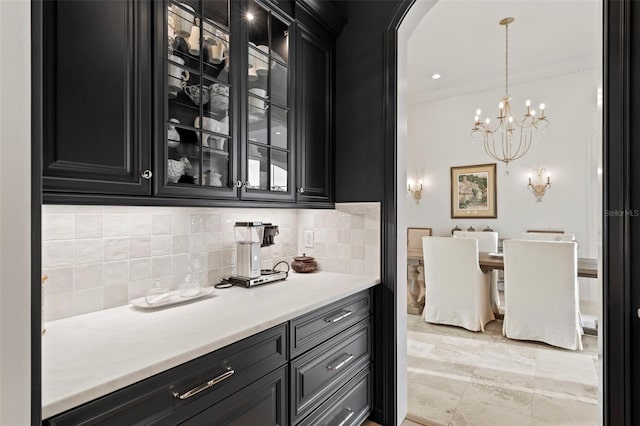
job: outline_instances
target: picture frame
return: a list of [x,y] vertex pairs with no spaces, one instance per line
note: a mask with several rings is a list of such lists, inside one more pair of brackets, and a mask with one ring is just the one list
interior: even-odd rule
[[480,218],[497,218],[497,193],[496,170],[496,163],[475,165],[451,167],[451,218],[463,218],[467,219]]

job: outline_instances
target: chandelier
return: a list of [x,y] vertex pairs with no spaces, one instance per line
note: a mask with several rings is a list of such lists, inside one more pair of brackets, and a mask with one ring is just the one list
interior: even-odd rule
[[499,24],[505,26],[505,94],[499,105],[499,110],[496,124],[492,126],[491,121],[488,117],[482,123],[480,108],[476,112],[474,126],[471,132],[472,138],[482,138],[485,152],[494,159],[505,163],[507,168],[506,174],[509,174],[508,166],[510,162],[517,160],[527,153],[539,129],[547,126],[548,122],[545,112],[545,103],[540,104],[540,112],[537,118],[535,110],[531,109],[531,100],[525,100],[526,111],[521,119],[514,116],[511,109],[509,91],[509,25],[514,21],[514,17],[508,17],[501,20]]

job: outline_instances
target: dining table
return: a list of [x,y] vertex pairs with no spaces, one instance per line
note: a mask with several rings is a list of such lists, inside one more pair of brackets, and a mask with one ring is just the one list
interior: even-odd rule
[[[483,272],[487,272],[491,270],[504,270],[504,260],[502,254],[492,254],[485,252],[479,252],[479,266]],[[598,278],[598,267],[596,258],[578,258],[577,263],[577,276],[587,278]],[[407,259],[414,260],[423,261],[423,255],[422,250],[412,249],[407,250]]]
[[[416,314],[420,314],[424,305],[424,297],[425,285],[423,267],[423,251],[420,249],[407,249],[407,259],[413,263],[408,292],[411,301],[409,302],[408,313]],[[488,272],[494,270],[504,270],[504,259],[501,253],[497,253],[479,252],[479,267],[484,272]],[[579,257],[577,260],[577,276],[584,278],[598,278],[598,260],[595,258],[583,258]]]

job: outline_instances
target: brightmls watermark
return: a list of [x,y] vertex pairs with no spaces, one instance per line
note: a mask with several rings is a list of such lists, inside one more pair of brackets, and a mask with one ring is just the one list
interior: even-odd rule
[[636,217],[640,216],[640,210],[636,209],[634,210],[604,210],[604,216],[607,217]]

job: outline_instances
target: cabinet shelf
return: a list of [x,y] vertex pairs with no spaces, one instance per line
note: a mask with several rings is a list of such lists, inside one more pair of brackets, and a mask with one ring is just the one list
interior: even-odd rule
[[[206,79],[211,80],[211,82],[221,84],[230,87],[229,78],[229,74],[225,66],[226,59],[220,64],[214,64],[207,61],[203,61],[203,72],[200,71],[199,67],[197,68],[189,64],[194,62],[199,63],[199,57],[183,52],[174,50],[172,55],[174,55],[187,60],[184,65],[169,58],[167,60],[168,63],[175,66],[188,71],[191,77],[198,77],[202,76]],[[212,70],[218,71],[215,74]],[[194,82],[195,85],[198,82]]]

